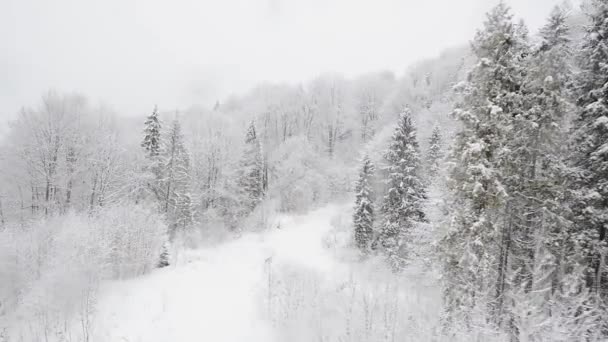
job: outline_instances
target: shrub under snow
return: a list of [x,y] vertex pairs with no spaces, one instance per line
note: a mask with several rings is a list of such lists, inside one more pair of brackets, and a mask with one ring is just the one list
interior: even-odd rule
[[[63,340],[77,336],[76,340],[87,340],[98,287],[102,280],[132,277],[147,273],[157,265],[163,244],[166,240],[166,227],[159,216],[146,209],[135,206],[116,206],[105,208],[91,215],[70,213],[33,222],[25,227],[11,226],[0,232],[0,335],[9,341],[18,337],[27,340],[45,340],[52,339]],[[79,323],[75,327],[73,317],[78,317]]]

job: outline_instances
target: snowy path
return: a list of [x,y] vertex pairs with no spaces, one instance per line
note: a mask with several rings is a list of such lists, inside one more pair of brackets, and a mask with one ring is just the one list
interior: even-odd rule
[[134,342],[177,341],[181,342],[196,341],[272,341],[277,339],[269,322],[264,319],[264,312],[260,305],[259,297],[265,287],[265,264],[271,256],[274,263],[279,262],[300,265],[325,273],[330,272],[335,262],[329,251],[323,248],[322,239],[331,228],[331,221],[337,210],[347,210],[338,206],[329,206],[300,217],[290,217],[281,221],[281,229],[275,229],[263,234],[248,234],[236,240],[211,248],[189,253],[186,261],[179,265],[156,271],[149,276],[122,282],[116,282],[104,287],[99,299],[98,307],[93,324],[92,341],[125,341]]

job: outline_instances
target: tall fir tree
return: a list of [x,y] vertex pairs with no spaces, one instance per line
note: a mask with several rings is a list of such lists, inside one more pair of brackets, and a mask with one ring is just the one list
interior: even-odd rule
[[144,138],[141,144],[145,151],[148,158],[154,158],[159,156],[161,151],[161,123],[159,119],[157,106],[155,106],[152,113],[148,116],[144,124],[145,125],[144,132]]
[[[608,1],[597,0],[592,2],[591,22],[584,40],[579,61],[580,74],[577,80],[577,90],[580,96],[578,100],[578,113],[572,125],[573,149],[571,157],[572,201],[574,228],[573,234],[577,237],[576,246],[581,263],[585,270],[583,280],[587,288],[603,302],[608,301],[608,268],[607,264],[608,244],[607,238],[608,214],[608,91],[607,85],[608,79]],[[602,329],[607,330],[605,322]]]
[[[567,152],[564,144],[567,116],[572,109],[570,87],[572,82],[570,41],[566,14],[557,6],[540,31],[541,44],[528,61],[527,81],[525,85],[525,112],[515,120],[513,134],[506,147],[513,152],[511,162],[519,172],[509,185],[510,205],[518,219],[514,219],[513,248],[510,270],[515,285],[510,297],[517,303],[525,303],[536,309],[528,312],[541,322],[555,315],[554,304],[564,286],[566,265],[570,254],[567,249],[570,221],[564,195],[567,191],[565,157]],[[548,334],[550,327],[537,327],[534,331],[527,334],[542,336]]]
[[423,209],[426,198],[426,192],[424,184],[421,178],[421,164],[415,127],[412,123],[410,110],[406,108],[400,115],[397,126],[393,134],[391,144],[384,157],[386,162],[385,172],[388,176],[387,185],[387,192],[383,199],[381,208],[382,212],[382,220],[377,242],[387,256],[390,265],[395,271],[399,271],[405,266],[408,255],[408,243],[411,239],[411,232],[420,223],[427,221]]
[[509,7],[502,1],[488,13],[483,29],[477,33],[472,46],[478,62],[469,74],[467,82],[459,88],[463,95],[462,102],[457,107],[454,113],[462,125],[451,154],[452,165],[448,184],[451,194],[451,214],[450,226],[442,244],[444,260],[445,299],[447,312],[452,318],[468,320],[473,309],[484,311],[489,305],[492,309],[492,317],[499,321],[503,314],[503,306],[507,284],[507,263],[512,242],[511,238],[510,209],[507,205],[507,190],[511,153],[505,146],[513,131],[513,118],[520,116],[524,113],[522,88],[525,74],[524,56],[527,52],[526,31],[522,25],[514,25]]
[[160,183],[162,175],[161,159],[162,145],[162,139],[161,135],[162,127],[157,106],[155,106],[151,114],[146,119],[144,126],[144,137],[141,143],[146,158],[142,167],[142,179],[135,190],[136,198],[136,202],[153,197],[157,202],[162,202],[162,191],[160,188]]
[[185,146],[184,139],[181,130],[181,125],[178,119],[175,119],[168,133],[162,155],[162,168],[161,189],[163,197],[162,205],[161,209],[167,216],[171,230],[169,236],[174,237],[177,230],[183,230],[192,225],[193,221],[193,211],[192,200],[190,190],[191,185],[190,168],[190,159],[189,154]]
[[362,161],[362,166],[359,174],[359,178],[355,187],[356,196],[353,220],[354,220],[354,236],[355,244],[362,254],[367,255],[370,251],[371,244],[373,237],[374,217],[375,213],[374,208],[374,190],[371,183],[375,170],[375,166],[367,154]]
[[252,121],[248,127],[245,139],[245,149],[240,164],[240,173],[238,181],[238,185],[242,194],[242,204],[246,211],[245,215],[252,212],[256,207],[264,198],[265,176],[264,161],[261,144],[256,131],[255,123]]
[[435,178],[438,174],[440,170],[441,166],[440,164],[443,158],[443,140],[440,128],[437,124],[433,129],[431,137],[429,139],[429,147],[426,158],[427,177],[431,180]]

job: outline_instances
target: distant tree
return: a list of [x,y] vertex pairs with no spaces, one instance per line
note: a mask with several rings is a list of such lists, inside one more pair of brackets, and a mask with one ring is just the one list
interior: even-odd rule
[[258,138],[254,122],[252,121],[248,127],[245,139],[245,150],[239,165],[240,169],[240,173],[238,181],[239,188],[243,195],[242,203],[248,214],[264,199],[264,185],[265,181],[264,162],[261,144]]
[[374,137],[376,121],[378,121],[381,102],[374,89],[365,89],[359,94],[358,107],[361,123],[361,138],[364,143],[369,141]]
[[162,161],[162,175],[161,179],[162,205],[161,209],[166,214],[169,221],[171,230],[169,234],[173,237],[177,229],[185,229],[193,223],[192,201],[190,191],[191,182],[190,169],[190,158],[185,146],[180,123],[175,119],[168,134],[163,151],[161,155]]
[[443,139],[440,128],[436,125],[433,130],[431,137],[429,139],[429,148],[426,157],[427,176],[430,180],[436,177],[440,169],[440,163],[443,157]]
[[376,167],[366,154],[362,162],[362,166],[355,189],[356,194],[354,220],[354,237],[357,248],[365,255],[369,252],[373,236],[374,213],[374,191],[370,183]]
[[145,125],[144,132],[144,138],[141,144],[145,151],[148,158],[154,158],[159,156],[161,151],[161,123],[158,116],[158,109],[156,105],[151,114],[147,118],[144,124]]
[[400,115],[398,123],[393,135],[391,144],[385,155],[386,166],[384,171],[388,174],[388,189],[382,203],[382,219],[378,242],[388,258],[391,267],[398,272],[405,264],[408,252],[408,242],[411,238],[411,232],[417,224],[427,221],[423,210],[424,202],[427,198],[424,184],[421,178],[421,166],[418,143],[416,139],[416,131],[412,123],[410,109],[405,109]]
[[162,268],[166,267],[170,265],[169,258],[169,251],[167,243],[164,243],[162,247],[161,252],[157,266],[158,268]]
[[144,123],[144,137],[141,143],[146,158],[142,170],[141,175],[143,176],[142,181],[138,186],[136,191],[137,195],[137,201],[144,198],[147,198],[149,193],[152,193],[158,202],[163,202],[164,198],[160,184],[162,176],[162,139],[161,137],[162,125],[160,120],[157,106],[155,106],[151,114],[146,119]]

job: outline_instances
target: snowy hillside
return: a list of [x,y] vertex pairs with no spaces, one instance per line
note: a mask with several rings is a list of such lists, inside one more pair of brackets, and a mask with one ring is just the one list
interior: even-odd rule
[[[105,285],[100,292],[97,312],[92,316],[91,341],[218,341],[290,341],[337,340],[364,341],[370,334],[384,334],[384,328],[388,325],[395,336],[408,336],[432,333],[437,326],[438,292],[431,279],[407,279],[399,284],[389,274],[375,273],[379,276],[368,280],[367,274],[371,269],[346,261],[347,256],[336,245],[340,240],[340,217],[349,212],[348,207],[332,205],[303,216],[282,217],[280,227],[261,234],[252,233],[218,246],[180,254],[178,265],[158,270],[144,277]],[[396,306],[405,302],[408,306]]]
[[[145,68],[131,76],[157,90],[146,97],[114,78],[107,88],[128,99],[129,107],[145,109],[128,114],[80,94],[51,89],[36,102],[26,100],[0,141],[0,342],[240,342],[466,342],[608,342],[608,0],[553,3],[562,0],[506,0],[348,1],[224,0],[244,10],[216,11],[218,1],[159,1],[115,0],[99,28],[86,19],[76,25],[94,45],[69,34],[39,29],[31,14],[48,13],[40,0],[10,0],[8,25],[33,24],[33,31],[50,34],[37,40],[19,31],[15,42],[57,48],[57,53],[8,55],[6,61],[27,74],[19,82],[40,89],[33,76],[62,62],[71,67],[48,78],[86,92],[82,84],[69,85],[88,69],[111,70]],[[123,36],[128,44],[107,50],[97,42],[107,33],[104,25],[115,25],[117,8],[133,11],[144,16],[123,15],[124,20],[138,19],[133,32],[111,31],[111,43]],[[70,11],[48,11],[49,18],[72,16],[72,6],[95,14],[105,7],[69,0]],[[136,57],[142,39],[164,37],[134,63],[124,63],[125,56]],[[247,64],[259,82],[245,90],[227,80],[236,77],[247,84]],[[190,82],[160,73],[163,64],[177,67]],[[233,88],[216,100],[212,84]],[[181,93],[178,106],[162,101],[171,93]],[[218,39],[242,52],[231,54],[213,41]],[[176,26],[163,15],[176,9],[175,17]],[[196,47],[206,49],[200,56],[189,53]],[[519,20],[524,7],[531,22]],[[85,69],[69,58],[85,59]],[[202,28],[213,18],[221,25]],[[104,83],[96,77],[87,77],[88,83]],[[23,19],[11,15],[18,8]],[[161,53],[163,63],[152,62]],[[64,48],[75,44],[77,53]]]

